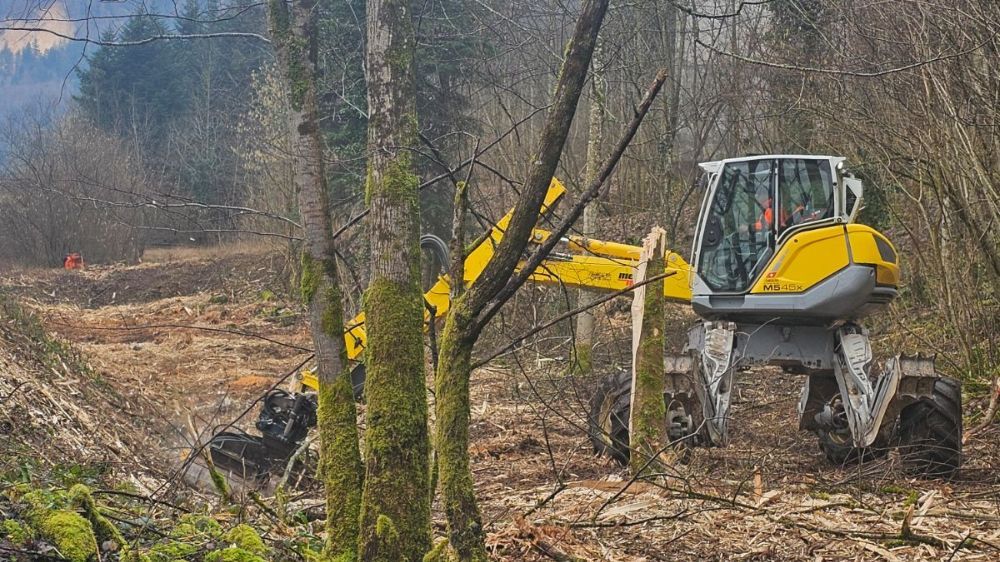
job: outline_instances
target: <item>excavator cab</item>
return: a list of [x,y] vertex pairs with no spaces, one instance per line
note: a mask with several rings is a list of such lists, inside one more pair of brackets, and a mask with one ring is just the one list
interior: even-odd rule
[[863,317],[896,297],[899,272],[895,249],[885,237],[873,229],[853,222],[863,197],[861,181],[843,172],[843,158],[826,156],[768,155],[701,163],[708,178],[693,249],[692,303],[696,312],[708,319],[774,321],[823,325],[839,320],[851,320]]

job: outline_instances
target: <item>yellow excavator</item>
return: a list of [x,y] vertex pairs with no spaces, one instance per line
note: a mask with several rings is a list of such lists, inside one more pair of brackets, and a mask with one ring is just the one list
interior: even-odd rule
[[[838,464],[866,462],[897,448],[905,465],[923,476],[953,477],[961,464],[961,390],[958,381],[937,374],[932,358],[896,355],[877,370],[867,331],[859,321],[889,304],[898,294],[900,271],[897,253],[887,237],[872,228],[855,222],[864,196],[862,182],[845,169],[844,158],[812,155],[757,155],[702,163],[704,193],[689,263],[675,252],[666,252],[664,294],[669,301],[689,303],[702,321],[689,330],[685,354],[665,357],[665,428],[673,443],[695,446],[726,446],[734,373],[767,364],[806,377],[798,407],[800,429],[814,432],[827,459]],[[217,434],[209,444],[214,464],[245,478],[266,479],[271,472],[282,470],[316,421],[315,376],[307,369],[291,391],[277,390],[266,395],[257,424],[261,437],[235,431]],[[636,246],[570,236],[531,274],[532,282],[616,292],[631,286],[641,250]],[[588,427],[595,451],[625,464],[630,453],[628,436],[632,374],[616,371],[603,379],[591,398]],[[486,266],[511,217],[509,212],[484,235],[466,257],[463,283],[473,283]],[[357,315],[344,329],[349,360],[361,361],[366,339],[363,314]],[[437,317],[448,312],[451,278],[442,274],[423,296]],[[553,178],[538,222],[542,225],[567,193],[561,182]],[[447,265],[447,246],[437,237],[425,236],[420,243]],[[364,364],[360,361],[351,373],[357,399],[363,396]],[[531,242],[538,245],[552,234],[536,227]]]

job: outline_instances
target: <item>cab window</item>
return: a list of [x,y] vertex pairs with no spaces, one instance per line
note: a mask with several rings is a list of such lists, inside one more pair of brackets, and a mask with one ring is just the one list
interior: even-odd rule
[[778,181],[778,188],[780,195],[780,203],[777,215],[779,219],[777,226],[778,233],[800,224],[832,217],[834,212],[834,191],[831,168],[828,160],[800,159],[782,159],[779,164]]
[[713,290],[724,292],[740,292],[748,290],[771,254],[774,242],[775,226],[774,173],[772,160],[750,160],[725,164],[722,170],[706,216],[699,257],[698,273]]

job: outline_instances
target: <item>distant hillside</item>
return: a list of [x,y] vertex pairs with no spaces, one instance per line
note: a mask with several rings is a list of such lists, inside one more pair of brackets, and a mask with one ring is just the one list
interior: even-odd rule
[[4,122],[8,116],[22,111],[26,105],[53,106],[67,102],[76,90],[76,77],[74,69],[87,63],[83,55],[92,53],[97,49],[92,45],[71,41],[65,37],[99,37],[114,33],[124,24],[128,17],[140,11],[144,5],[149,12],[172,16],[185,3],[166,0],[129,0],[118,2],[95,2],[91,0],[50,0],[42,3],[37,0],[3,0],[0,4],[0,27],[39,28],[48,31],[0,30],[0,99],[5,100],[0,106],[0,123]]
[[6,0],[0,8],[0,16],[4,24],[13,27],[23,27],[40,28],[48,31],[9,30],[0,32],[0,48],[19,53],[30,46],[43,53],[66,44],[68,40],[60,36],[98,37],[117,29],[127,17],[140,11],[143,7],[152,13],[162,13],[166,15],[176,15],[175,3],[164,0],[130,0],[109,2],[86,0],[50,0],[42,3],[37,0]]

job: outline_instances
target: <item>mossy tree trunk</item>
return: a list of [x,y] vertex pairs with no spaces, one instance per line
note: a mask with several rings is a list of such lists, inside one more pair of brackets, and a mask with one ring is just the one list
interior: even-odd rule
[[418,177],[414,174],[409,147],[416,145],[417,125],[413,60],[415,44],[409,0],[369,0],[367,10],[366,74],[369,112],[368,133],[369,164],[366,192],[369,207],[368,228],[371,274],[364,302],[368,338],[366,352],[367,372],[366,387],[365,478],[362,499],[359,553],[363,561],[420,561],[430,547],[429,442],[422,331],[423,303],[419,282],[420,276]]
[[511,277],[521,258],[559,160],[582,92],[598,33],[608,6],[608,0],[587,0],[583,6],[560,72],[552,104],[509,225],[493,257],[475,282],[454,301],[446,319],[440,343],[440,352],[435,384],[436,414],[436,436],[441,493],[448,521],[450,551],[460,561],[487,560],[482,519],[477,505],[468,454],[470,410],[469,384],[471,377],[471,352],[484,326],[525,280]]
[[[630,426],[630,468],[634,474],[645,472],[656,464],[649,459],[659,455],[661,449],[667,442],[665,419],[666,415],[664,399],[664,282],[662,279],[637,288],[634,293],[633,310],[633,366],[632,399]],[[663,270],[666,234],[662,228],[657,227],[645,238],[640,257],[640,263],[633,280],[638,283]]]
[[294,160],[294,176],[304,236],[302,259],[302,297],[308,308],[319,382],[318,403],[318,427],[321,452],[320,471],[325,487],[327,511],[327,530],[326,555],[341,560],[355,560],[363,472],[360,458],[356,412],[344,343],[342,298],[339,287],[318,117],[316,90],[316,38],[317,0],[269,0],[268,19],[271,36],[290,96],[289,129]]

